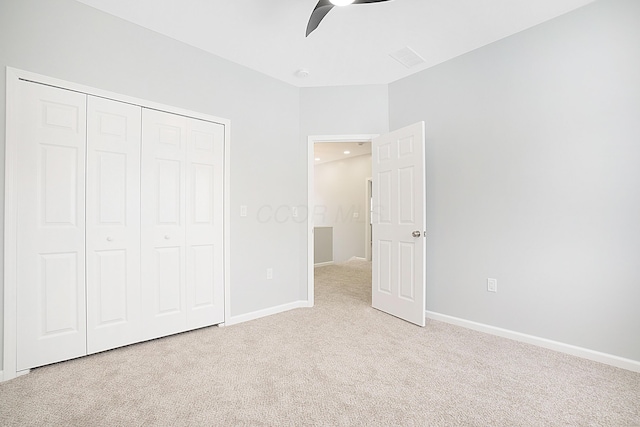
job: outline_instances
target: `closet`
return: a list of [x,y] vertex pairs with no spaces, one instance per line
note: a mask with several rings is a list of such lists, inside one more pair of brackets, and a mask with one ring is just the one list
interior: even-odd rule
[[27,81],[19,81],[16,114],[18,139],[15,187],[16,197],[16,367],[19,371],[171,334],[224,322],[224,265],[223,230],[225,125],[137,105]]

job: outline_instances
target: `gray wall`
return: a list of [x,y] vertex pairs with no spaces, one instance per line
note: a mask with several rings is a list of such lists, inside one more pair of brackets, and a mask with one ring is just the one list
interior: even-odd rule
[[[302,264],[290,261],[306,250],[306,242],[299,238],[305,224],[290,220],[278,221],[265,216],[258,218],[257,213],[262,206],[275,207],[306,204],[306,186],[301,182],[306,175],[306,150],[300,147],[299,89],[121,20],[74,1],[66,0],[1,0],[0,5],[0,80],[4,82],[6,65],[111,91],[230,119],[232,123],[231,160],[231,312],[234,316],[299,300]],[[5,86],[2,82],[0,89],[0,151],[4,154],[5,116]],[[4,157],[0,161],[0,193],[4,190]],[[248,218],[239,218],[240,204],[249,206]],[[267,267],[274,268],[274,280],[266,281]],[[2,305],[0,300],[0,323]]]
[[[390,85],[390,127],[394,129],[421,120],[426,120],[427,204],[428,253],[427,258],[427,309],[432,311],[640,361],[640,0],[603,0]],[[498,278],[498,294],[486,292],[486,278]]]
[[[339,160],[316,165],[314,182],[315,192],[314,225],[319,226],[328,226],[333,227],[333,261],[337,263],[346,261],[353,256],[365,258],[366,222],[368,205],[366,195],[366,180],[371,177],[371,155],[369,154]],[[353,213],[358,213],[358,218],[354,218]]]
[[314,227],[314,264],[321,264],[331,262],[333,262],[333,227]]
[[360,86],[346,86],[307,88],[300,89],[300,121],[302,138],[306,142],[308,135],[338,135],[361,134],[379,134],[388,132],[388,107],[388,85],[362,85]]

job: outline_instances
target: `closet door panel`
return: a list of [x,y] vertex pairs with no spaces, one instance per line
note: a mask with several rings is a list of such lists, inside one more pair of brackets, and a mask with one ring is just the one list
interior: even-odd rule
[[223,173],[224,151],[224,125],[193,119],[188,120],[187,149],[187,222],[186,229],[187,259],[187,322],[190,329],[216,324],[224,321],[223,220]]
[[158,245],[155,249],[155,253],[154,266],[157,270],[154,275],[157,280],[157,305],[153,310],[160,315],[169,315],[174,314],[179,315],[182,310],[182,289],[184,281],[181,277],[182,271],[181,265],[183,256],[181,247],[177,246],[171,247],[161,247]]
[[85,257],[84,243],[85,239],[85,150],[86,128],[86,95],[28,82],[20,82],[21,104],[17,114],[20,118],[20,145],[18,150],[17,253],[17,369],[22,370],[80,356],[86,354]]
[[140,160],[141,138],[141,107],[106,99],[88,96],[88,113],[87,228],[87,286],[88,326],[87,341],[88,353],[94,353],[140,341],[141,331],[140,250]]
[[180,116],[153,110],[143,109],[143,135],[142,188],[141,208],[143,221],[141,238],[142,252],[141,264],[142,274],[144,329],[144,338],[149,339],[184,331],[186,327],[186,253],[185,249],[186,183],[186,152],[187,118]]

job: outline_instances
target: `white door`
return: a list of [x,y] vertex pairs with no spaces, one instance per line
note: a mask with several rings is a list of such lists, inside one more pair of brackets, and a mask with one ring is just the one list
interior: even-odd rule
[[141,226],[141,277],[144,326],[143,339],[152,339],[186,330],[186,178],[186,159],[187,121],[186,117],[143,108],[142,135],[142,171],[141,212],[143,220]]
[[140,282],[140,169],[141,107],[106,99],[89,96],[88,101],[86,240],[87,262],[87,349],[89,354],[133,343],[140,340],[141,305]]
[[187,223],[186,227],[187,275],[187,328],[192,329],[224,322],[224,268],[223,227],[224,125],[193,119],[187,119],[187,209],[186,213]]
[[142,293],[145,331],[144,337],[148,339],[223,322],[224,318],[223,178],[224,174],[224,125],[143,108],[142,187],[141,209],[143,221],[142,226]]
[[18,112],[20,123],[20,143],[18,148],[17,231],[17,371],[81,356],[86,354],[85,255],[85,152],[86,130],[86,95],[43,85],[20,82],[21,106]]
[[420,122],[372,140],[373,208],[372,213],[373,237],[372,306],[377,309],[421,326],[425,326],[426,268],[426,240],[424,235],[426,223],[426,217],[424,137],[424,122]]

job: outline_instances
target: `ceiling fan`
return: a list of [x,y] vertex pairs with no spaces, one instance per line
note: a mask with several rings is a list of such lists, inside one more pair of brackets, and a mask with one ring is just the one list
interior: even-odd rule
[[316,29],[321,21],[334,6],[344,6],[352,4],[359,4],[383,2],[388,0],[319,0],[318,4],[315,7],[310,17],[306,31],[306,36],[307,36]]

